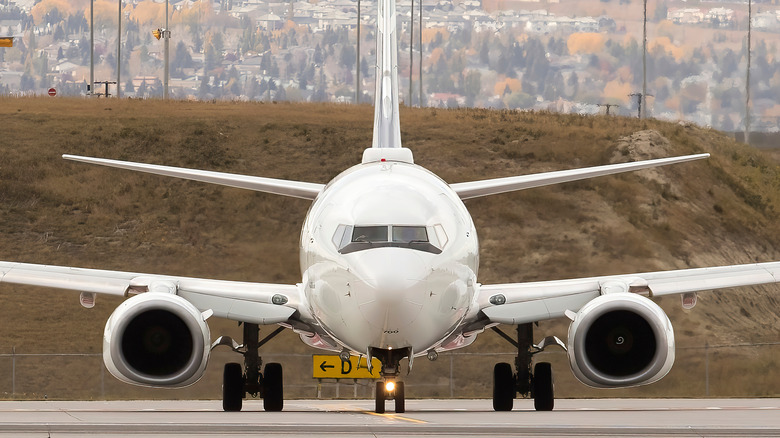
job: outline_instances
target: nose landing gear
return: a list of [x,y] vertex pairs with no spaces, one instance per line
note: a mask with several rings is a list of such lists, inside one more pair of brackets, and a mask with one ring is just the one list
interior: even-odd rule
[[376,398],[375,413],[385,413],[385,400],[395,400],[395,413],[405,413],[405,403],[404,382],[396,382],[393,380],[389,380],[385,382],[380,381],[376,382]]
[[380,374],[383,379],[377,382],[375,396],[376,401],[375,408],[376,413],[385,413],[385,402],[392,399],[395,403],[395,413],[405,413],[405,391],[404,382],[397,381],[396,379],[400,372],[400,360],[410,355],[409,349],[392,350],[378,349],[372,348],[369,356],[378,358],[382,363]]

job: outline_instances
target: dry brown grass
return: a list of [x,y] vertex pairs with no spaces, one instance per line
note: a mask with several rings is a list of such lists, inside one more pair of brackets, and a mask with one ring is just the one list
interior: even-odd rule
[[[0,259],[18,261],[267,282],[299,282],[297,239],[308,204],[304,201],[63,161],[59,155],[66,153],[166,164],[324,183],[359,160],[363,150],[370,146],[373,109],[366,106],[1,98],[0,103]],[[689,126],[623,118],[479,110],[403,109],[401,114],[403,143],[414,151],[416,162],[452,182],[603,164],[616,155],[617,139],[641,130],[655,129],[671,142],[672,155],[710,151],[712,159],[660,169],[661,183],[636,173],[468,201],[482,242],[481,282],[511,282],[760,261],[780,260],[780,224],[775,218],[780,205],[780,175],[777,162],[716,132]],[[100,297],[96,310],[81,310],[73,293],[4,285],[0,294],[0,353],[70,352],[100,353],[102,326],[118,300]],[[681,345],[776,340],[779,315],[777,287],[702,294],[696,310],[683,314],[677,298],[660,300],[674,322]],[[47,390],[50,396],[87,398],[96,396],[71,378],[93,378],[100,361],[84,365],[54,361],[35,366],[25,378],[25,393],[34,399]],[[686,389],[687,373],[698,373],[699,362],[681,355],[671,375],[656,386],[628,391],[591,391],[574,381],[563,358],[555,359],[559,394],[567,396],[662,395],[701,395],[700,388]],[[217,398],[221,365],[232,355],[217,355],[204,382],[182,391],[150,391],[121,384],[106,376],[107,397]],[[765,375],[769,359],[749,360],[727,359],[724,366],[747,381],[760,375],[763,383],[757,393],[754,385],[731,384],[718,395],[780,394],[780,378]],[[481,358],[457,362],[458,396],[489,396],[493,360]],[[447,387],[414,386],[440,380],[449,363],[419,361],[409,379],[409,396],[450,395]],[[310,360],[286,361],[288,385],[310,383]],[[268,352],[314,353],[288,333],[268,344]],[[492,333],[485,333],[467,352],[508,352],[512,349]],[[543,322],[537,336],[553,334],[566,338],[565,322]],[[214,321],[211,334],[239,334],[234,322]],[[0,391],[7,391],[5,361],[0,369]],[[308,390],[290,389],[290,395],[313,396]]]

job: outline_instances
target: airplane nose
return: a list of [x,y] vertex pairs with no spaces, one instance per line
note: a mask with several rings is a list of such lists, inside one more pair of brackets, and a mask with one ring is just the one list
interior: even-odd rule
[[392,248],[377,248],[362,253],[359,261],[353,267],[353,272],[358,281],[351,287],[356,296],[361,313],[368,323],[387,332],[392,333],[415,320],[422,307],[422,295],[425,291],[425,279],[431,271],[423,257],[408,249]]
[[413,289],[416,284],[425,279],[429,271],[423,258],[415,252],[396,248],[378,248],[373,250],[364,252],[355,268],[359,280],[376,293],[376,299],[386,302],[399,302],[404,299],[407,292]]

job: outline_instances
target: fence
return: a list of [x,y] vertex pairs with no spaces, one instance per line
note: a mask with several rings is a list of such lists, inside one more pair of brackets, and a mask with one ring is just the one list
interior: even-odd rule
[[[589,388],[576,381],[570,371],[566,353],[559,349],[543,352],[536,356],[536,360],[552,362],[555,374],[557,398],[600,397],[756,397],[780,395],[780,374],[777,370],[780,359],[780,342],[718,345],[677,346],[675,365],[669,375],[656,384],[631,389],[603,390]],[[230,352],[214,351],[205,375],[201,381],[190,387],[176,390],[144,388],[119,382],[106,371],[100,353],[20,353],[13,347],[9,353],[0,353],[0,394],[8,399],[219,399],[223,363],[240,360],[240,356]],[[486,353],[464,351],[440,354],[437,361],[431,362],[423,357],[416,358],[413,372],[406,376],[407,362],[402,363],[402,377],[406,384],[408,397],[425,398],[490,398],[492,393],[492,369],[496,362],[514,362],[514,352]],[[265,362],[280,362],[284,365],[285,393],[287,398],[373,398],[373,380],[317,380],[312,378],[312,354],[264,354]]]

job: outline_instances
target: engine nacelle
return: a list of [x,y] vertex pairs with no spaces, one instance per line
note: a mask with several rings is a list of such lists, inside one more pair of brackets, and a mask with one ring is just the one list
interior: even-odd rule
[[205,371],[210,351],[210,331],[200,311],[192,304],[180,296],[167,293],[148,292],[130,298],[117,307],[108,320],[104,331],[103,352],[104,363],[111,374],[123,382],[145,386],[164,387],[182,387],[190,385],[199,380]]
[[673,328],[665,312],[650,299],[630,293],[616,293],[601,296],[587,303],[577,314],[570,326],[568,337],[568,356],[573,373],[583,384],[602,388],[635,386],[652,383],[664,377],[672,367],[675,353]]

